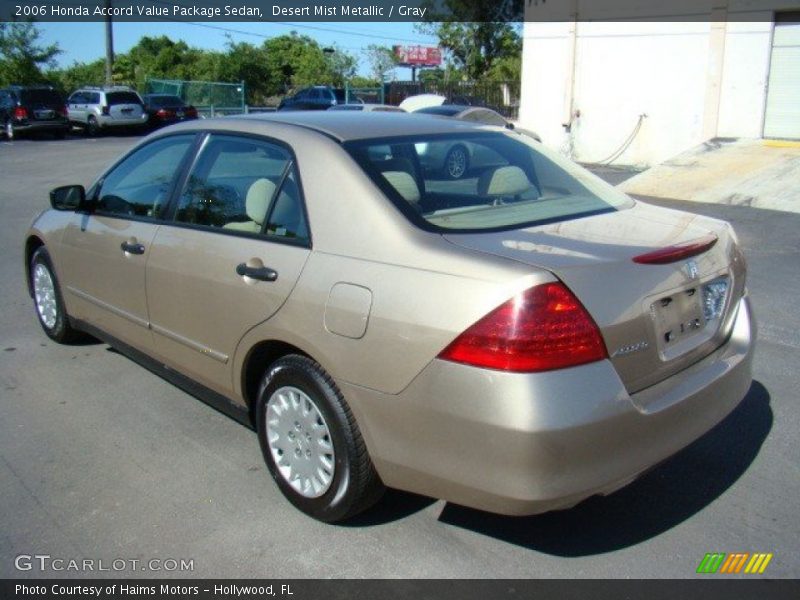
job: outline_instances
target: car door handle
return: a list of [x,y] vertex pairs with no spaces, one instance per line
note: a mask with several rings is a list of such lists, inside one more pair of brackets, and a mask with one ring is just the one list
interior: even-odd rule
[[272,282],[276,281],[278,277],[278,273],[274,270],[265,266],[259,267],[252,267],[248,266],[244,263],[240,263],[236,268],[236,272],[239,276],[246,277],[263,281]]
[[139,255],[144,254],[145,250],[144,244],[137,243],[121,242],[121,248],[124,252],[132,254]]

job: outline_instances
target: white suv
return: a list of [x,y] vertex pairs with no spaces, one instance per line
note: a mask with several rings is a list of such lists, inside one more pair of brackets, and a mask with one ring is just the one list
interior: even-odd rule
[[132,89],[126,86],[113,86],[109,87],[88,87],[82,88],[71,94],[67,102],[69,119],[71,123],[84,129],[88,135],[96,135],[105,129],[119,127],[145,127],[148,121],[148,116],[144,108],[144,103],[141,97]]

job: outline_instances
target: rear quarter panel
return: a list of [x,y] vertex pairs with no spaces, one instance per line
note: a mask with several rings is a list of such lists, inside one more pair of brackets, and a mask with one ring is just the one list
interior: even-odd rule
[[[247,333],[236,352],[234,372],[239,374],[250,348],[263,340],[279,340],[295,345],[314,358],[337,380],[393,394],[402,391],[445,346],[474,322],[518,292],[554,278],[549,272],[504,258],[454,246],[437,234],[422,231],[411,224],[372,182],[336,142],[322,136],[295,128],[283,138],[295,149],[312,237],[312,252],[295,289],[279,312]],[[357,339],[331,332],[324,316],[331,291],[340,282],[368,290],[370,305],[365,334]],[[360,316],[355,306],[350,316],[356,321]],[[241,381],[234,381],[237,393],[241,394]]]

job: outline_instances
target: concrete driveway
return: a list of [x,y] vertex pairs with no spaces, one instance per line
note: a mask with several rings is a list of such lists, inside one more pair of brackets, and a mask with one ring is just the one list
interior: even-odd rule
[[[58,184],[87,183],[136,139],[121,138],[1,142],[0,253],[0,479],[0,577],[87,576],[93,573],[15,568],[16,556],[42,554],[65,559],[126,560],[119,574],[192,577],[434,577],[493,578],[590,577],[595,578],[692,577],[706,552],[774,552],[766,576],[800,576],[800,411],[798,407],[800,332],[800,215],[751,208],[662,201],[658,203],[729,219],[735,224],[750,264],[749,284],[761,330],[753,385],[742,405],[717,428],[636,483],[608,497],[590,499],[574,509],[527,518],[501,517],[401,492],[390,492],[378,507],[345,526],[329,526],[312,521],[288,505],[269,478],[253,433],[104,345],[58,346],[41,332],[25,289],[22,253],[24,231],[35,214],[47,206],[47,191]],[[192,561],[190,571],[141,568],[140,562],[154,560]]]

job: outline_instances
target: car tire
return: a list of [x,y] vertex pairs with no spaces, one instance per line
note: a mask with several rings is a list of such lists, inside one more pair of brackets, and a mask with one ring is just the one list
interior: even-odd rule
[[349,407],[332,378],[316,362],[305,356],[289,355],[274,362],[263,377],[257,396],[257,431],[263,455],[271,475],[286,498],[297,508],[313,518],[328,523],[346,520],[367,509],[381,498],[384,488],[369,456],[361,434]]
[[444,165],[444,172],[447,177],[454,180],[462,178],[466,173],[469,167],[469,158],[467,150],[465,146],[458,144],[449,150],[445,158]]
[[99,125],[96,119],[92,114],[88,118],[85,131],[87,136],[91,137],[95,137],[99,134],[100,130]]
[[83,333],[72,327],[60,290],[59,284],[48,251],[42,246],[35,251],[32,256],[29,269],[30,287],[34,301],[34,305],[39,322],[47,336],[59,343],[68,343],[76,341],[84,337]]

